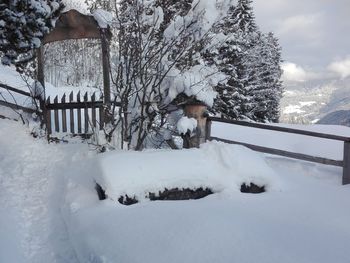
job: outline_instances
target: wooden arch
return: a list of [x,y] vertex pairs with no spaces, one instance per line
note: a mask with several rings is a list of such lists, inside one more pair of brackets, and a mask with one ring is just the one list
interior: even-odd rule
[[[106,104],[110,104],[110,79],[109,72],[110,74],[109,53],[109,42],[112,36],[112,34],[109,28],[100,28],[97,22],[93,16],[86,15],[82,14],[76,10],[73,9],[62,14],[56,22],[56,26],[50,33],[46,35],[42,41],[43,45],[53,42],[74,39],[101,39],[102,58],[103,70],[104,99]],[[44,76],[43,50],[41,46],[38,51],[38,70],[37,79],[43,86],[45,85]]]

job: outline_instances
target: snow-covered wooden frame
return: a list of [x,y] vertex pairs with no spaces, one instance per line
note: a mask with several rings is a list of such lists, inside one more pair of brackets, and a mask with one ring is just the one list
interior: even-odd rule
[[[104,101],[108,106],[110,103],[110,79],[109,75],[110,71],[109,56],[109,42],[112,36],[112,34],[109,28],[110,27],[104,28],[99,27],[98,23],[93,16],[86,15],[82,14],[76,10],[73,9],[61,14],[61,15],[56,22],[55,28],[48,34],[44,38],[42,42],[43,45],[53,42],[74,39],[101,39],[103,75],[104,95]],[[43,50],[41,46],[38,51],[38,66],[37,79],[43,86],[45,85],[44,76],[44,67]]]

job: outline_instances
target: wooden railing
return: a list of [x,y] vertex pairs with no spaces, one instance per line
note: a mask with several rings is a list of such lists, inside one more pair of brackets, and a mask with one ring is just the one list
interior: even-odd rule
[[[338,166],[343,168],[343,173],[342,184],[350,184],[350,137],[346,137],[329,134],[308,131],[275,126],[241,121],[231,120],[227,120],[219,118],[214,117],[210,117],[207,121],[207,133],[206,131],[207,140],[213,140],[225,142],[225,143],[242,145],[255,151],[269,154],[276,155],[311,162],[323,164],[327,165]],[[343,160],[335,160],[292,152],[271,148],[256,145],[240,142],[230,140],[211,136],[211,128],[212,122],[218,122],[236,125],[253,128],[274,131],[294,134],[326,139],[339,141],[343,142]]]
[[[36,112],[36,110],[31,108],[19,105],[15,103],[4,100],[1,96],[0,98],[0,105],[3,106],[8,107],[14,110],[20,110],[27,113],[31,113],[29,114]],[[32,95],[28,92],[23,91],[9,86],[5,84],[0,83],[0,88],[1,88],[8,91],[9,93],[13,92],[32,99]]]

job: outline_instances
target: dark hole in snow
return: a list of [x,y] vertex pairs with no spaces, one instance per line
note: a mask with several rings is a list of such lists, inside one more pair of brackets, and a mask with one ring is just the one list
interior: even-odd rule
[[127,205],[127,206],[132,205],[138,203],[138,201],[134,195],[134,197],[130,197],[127,195],[125,196],[121,196],[118,200],[120,204]]
[[160,191],[159,190],[158,195],[154,193],[149,193],[149,196],[148,196],[151,201],[164,200],[189,200],[194,199],[194,200],[203,198],[211,194],[213,194],[212,190],[208,188],[202,189],[204,188],[199,188],[194,190],[190,189],[189,188],[180,190],[181,189],[175,188],[174,189],[170,189],[170,190],[166,189],[162,192]]
[[99,199],[100,200],[106,200],[107,197],[105,191],[100,185],[96,183],[95,189],[97,192]]
[[[194,200],[203,198],[211,194],[214,194],[212,190],[208,188],[202,189],[204,188],[198,188],[194,190],[188,188],[184,189],[174,188],[172,189],[166,189],[163,191],[159,191],[158,194],[154,193],[149,193],[148,198],[152,201],[163,201],[167,200],[171,201],[182,200]],[[121,196],[118,200],[120,204],[127,205],[132,205],[138,203],[138,201],[134,195],[134,197],[130,197],[127,195],[123,196]]]
[[265,187],[266,186],[259,186],[253,183],[250,183],[250,185],[248,185],[245,183],[241,185],[241,187],[240,191],[243,193],[248,193],[257,194],[266,192]]

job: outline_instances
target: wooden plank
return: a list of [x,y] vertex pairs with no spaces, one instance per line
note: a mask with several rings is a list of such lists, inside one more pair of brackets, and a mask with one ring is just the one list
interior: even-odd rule
[[96,103],[95,105],[96,97],[94,92],[92,96],[91,97],[92,108],[91,106],[92,114],[92,126],[94,130],[96,127],[96,122],[97,124],[96,117]]
[[345,185],[350,184],[350,143],[348,142],[344,142],[344,151],[343,160],[344,164],[343,169],[343,176],[342,181],[343,185]]
[[99,108],[99,114],[100,126],[100,130],[103,130],[104,128],[104,108],[105,107],[101,106]]
[[300,160],[317,163],[328,165],[338,166],[343,167],[343,161],[329,159],[318,157],[297,153],[289,152],[287,151],[274,149],[260,146],[253,145],[245,143],[233,141],[228,140],[214,137],[210,137],[210,140],[214,140],[224,142],[230,144],[242,145],[255,151],[274,155],[277,155],[294,159]]
[[[92,102],[85,102],[87,103],[81,102],[74,102],[70,103],[50,104],[47,105],[47,108],[51,110],[60,109],[85,109],[86,107],[90,108],[94,107]],[[104,102],[100,101],[96,101],[94,104],[96,106],[102,106]]]
[[84,130],[85,134],[87,134],[89,129],[89,116],[88,107],[86,106],[88,101],[88,93],[86,92],[84,96],[84,102],[85,106],[84,113]]
[[313,132],[303,130],[288,128],[269,125],[256,123],[244,122],[245,121],[227,120],[223,119],[214,117],[210,117],[210,119],[214,122],[218,122],[225,123],[254,128],[269,130],[287,133],[289,133],[308,136],[321,138],[333,140],[343,141],[350,142],[350,137],[346,137],[328,134]]
[[[81,134],[82,132],[82,123],[81,108],[78,108],[77,110],[78,126],[78,134]],[[79,100],[81,100],[80,95],[80,90],[77,95],[77,101],[78,103],[82,102]]]
[[14,92],[25,96],[32,97],[30,93],[28,92],[23,91],[9,86],[5,84],[0,83],[0,87],[6,89],[6,90]]
[[[62,130],[63,132],[67,132],[67,120],[66,109],[62,109]],[[61,99],[61,103],[63,103],[63,105],[66,101],[66,95],[65,93]]]
[[15,110],[22,110],[23,112],[30,113],[35,113],[36,111],[36,110],[28,108],[12,103],[0,100],[0,104],[1,106],[5,106],[11,108]]
[[[59,122],[59,116],[58,111],[56,108],[54,111],[54,117],[55,127],[55,131],[58,132],[60,131]],[[58,104],[58,97],[57,95],[54,99],[54,104]]]
[[[75,129],[74,124],[75,126],[74,117],[74,110],[73,108],[69,108],[70,114],[70,131],[73,135],[75,133]],[[69,103],[72,103],[73,101],[73,91],[72,91],[69,96]]]

